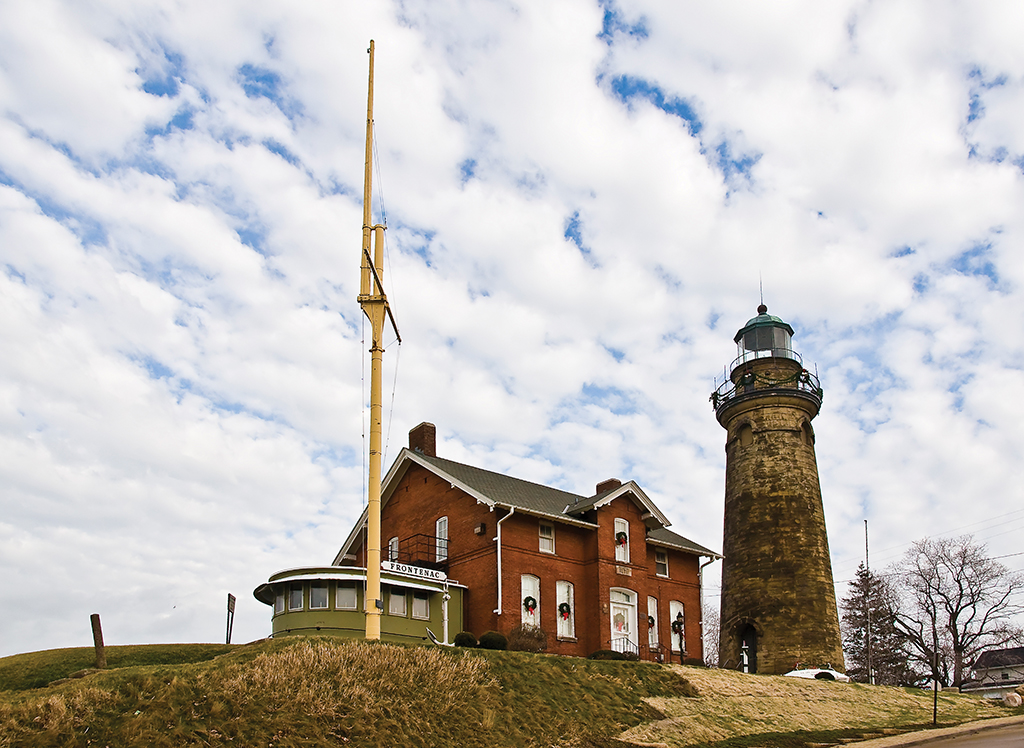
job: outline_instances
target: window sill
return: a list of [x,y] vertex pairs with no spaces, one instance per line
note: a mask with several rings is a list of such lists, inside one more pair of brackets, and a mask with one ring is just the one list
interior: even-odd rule
[[578,639],[575,637],[570,637],[556,636],[556,640],[562,642],[573,643],[577,643]]

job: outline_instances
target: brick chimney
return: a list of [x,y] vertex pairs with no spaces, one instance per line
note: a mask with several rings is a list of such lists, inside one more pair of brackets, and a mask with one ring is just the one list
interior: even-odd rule
[[611,478],[597,484],[595,495],[599,495],[618,488],[623,484],[618,478]]
[[409,431],[409,448],[414,451],[432,457],[436,456],[436,429],[434,424],[427,422],[423,422]]

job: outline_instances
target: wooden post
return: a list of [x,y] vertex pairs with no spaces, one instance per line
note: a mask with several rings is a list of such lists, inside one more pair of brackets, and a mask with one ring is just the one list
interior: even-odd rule
[[227,616],[226,639],[226,644],[231,644],[232,631],[233,627],[233,622],[235,610],[236,599],[234,595],[228,592],[227,601]]
[[92,614],[90,618],[95,651],[95,660],[94,667],[97,669],[106,669],[105,649],[101,627],[100,618],[99,614]]

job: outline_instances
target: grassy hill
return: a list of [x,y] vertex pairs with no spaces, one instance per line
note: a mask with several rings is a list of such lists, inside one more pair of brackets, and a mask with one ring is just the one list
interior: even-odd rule
[[[677,746],[810,746],[930,723],[931,696],[919,691],[816,682],[646,663],[595,661],[525,653],[401,646],[317,638],[293,638],[231,647],[220,645],[162,645],[108,648],[108,670],[88,671],[92,650],[84,648],[33,653],[0,659],[0,746],[157,746],[216,745],[285,747],[296,746],[600,746],[660,743]],[[939,716],[945,725],[1009,714],[1010,710],[957,694],[942,695]]]

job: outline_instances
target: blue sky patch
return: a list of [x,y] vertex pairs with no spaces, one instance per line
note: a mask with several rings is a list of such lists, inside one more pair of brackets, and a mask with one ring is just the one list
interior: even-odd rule
[[[155,71],[144,78],[142,86],[143,91],[150,95],[173,98],[180,92],[180,83],[183,79],[184,63],[182,56],[176,53],[163,50],[165,64],[160,71]],[[137,74],[143,75],[142,71],[136,70]]]
[[284,145],[273,139],[268,139],[263,141],[263,145],[266,149],[282,158],[290,164],[294,166],[298,166],[300,162],[298,158],[287,149]]
[[564,237],[575,245],[587,263],[596,268],[598,266],[593,256],[590,248],[584,244],[582,232],[583,228],[579,212],[577,209],[572,215],[567,218],[564,231]]
[[648,38],[649,34],[646,24],[646,19],[642,16],[634,23],[627,22],[620,9],[616,7],[614,0],[599,0],[599,6],[603,9],[602,30],[597,36],[608,45],[612,44],[616,35],[623,34],[634,39],[642,40]]
[[889,256],[892,258],[898,258],[908,256],[916,253],[915,250],[908,245],[905,245],[892,251]]
[[690,103],[684,99],[674,96],[667,96],[663,89],[657,85],[641,78],[627,75],[621,75],[614,78],[611,83],[611,89],[615,96],[628,107],[632,107],[633,101],[637,99],[645,99],[661,110],[669,114],[680,118],[685,122],[691,135],[696,135],[703,129],[703,125]]
[[475,176],[475,170],[477,163],[475,159],[470,158],[463,161],[459,166],[461,177],[461,183],[463,185]]
[[582,404],[592,404],[617,415],[625,415],[637,413],[639,409],[632,395],[616,387],[603,387],[587,383],[583,385],[580,399]]
[[47,195],[29,190],[14,180],[0,169],[0,183],[13,188],[34,201],[42,214],[59,223],[74,234],[84,246],[107,245],[108,237],[105,229],[101,223],[90,216],[80,213],[73,212],[56,202]]
[[280,75],[270,69],[248,63],[238,67],[239,82],[247,97],[251,99],[265,98],[271,102],[290,119],[302,113],[302,108],[300,103],[285,96],[283,83]]
[[999,285],[1000,279],[998,271],[991,255],[991,244],[978,244],[953,259],[951,263],[952,268],[963,275],[980,276],[985,277],[989,282],[990,288]]
[[716,163],[728,182],[737,178],[749,182],[751,178],[751,171],[761,158],[761,154],[752,155],[734,154],[731,145],[728,140],[723,140],[715,149]]

